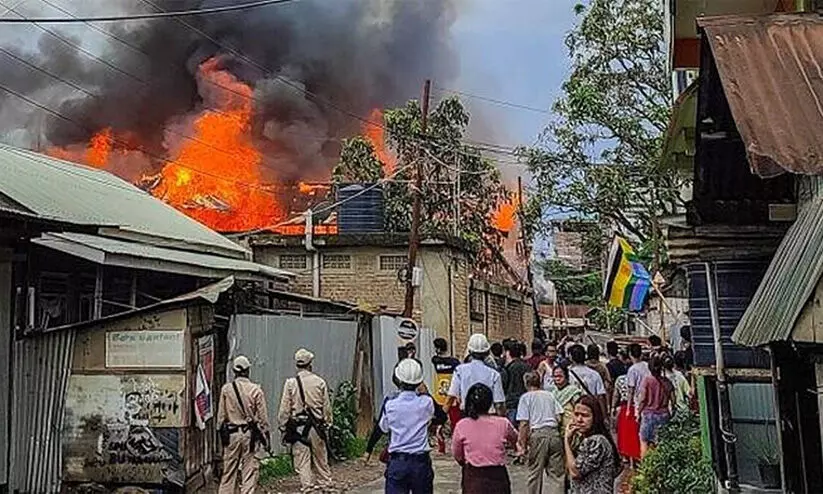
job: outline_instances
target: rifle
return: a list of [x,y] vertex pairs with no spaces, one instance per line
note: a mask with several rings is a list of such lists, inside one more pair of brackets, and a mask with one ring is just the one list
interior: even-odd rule
[[263,433],[258,424],[249,414],[240,395],[236,382],[231,382],[239,404],[243,413],[246,417],[247,422],[251,435],[251,441],[250,450],[255,452],[257,444],[261,444],[269,456],[272,456],[271,445],[268,435]]

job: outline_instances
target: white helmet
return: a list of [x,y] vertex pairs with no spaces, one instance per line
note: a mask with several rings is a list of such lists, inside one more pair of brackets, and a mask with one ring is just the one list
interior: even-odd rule
[[417,385],[423,382],[423,373],[421,365],[416,360],[409,358],[407,358],[398,363],[394,371],[395,377],[402,383],[412,385]]
[[480,333],[472,334],[468,342],[468,349],[469,353],[485,353],[490,351],[490,345],[485,335]]

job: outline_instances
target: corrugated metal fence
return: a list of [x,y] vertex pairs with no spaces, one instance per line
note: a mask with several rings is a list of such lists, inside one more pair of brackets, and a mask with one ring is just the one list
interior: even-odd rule
[[10,492],[42,493],[59,492],[62,469],[61,435],[63,427],[66,388],[72,362],[75,331],[67,330],[20,340],[15,343],[13,372],[10,485]]
[[[314,372],[326,379],[331,394],[342,381],[352,379],[357,331],[357,320],[337,320],[291,316],[259,315],[237,315],[232,317],[229,331],[230,359],[238,355],[246,355],[252,362],[251,379],[261,385],[266,395],[270,423],[275,427],[283,385],[286,379],[295,375],[294,352],[302,347],[315,353]],[[273,434],[273,449],[275,453],[284,452],[283,448]]]

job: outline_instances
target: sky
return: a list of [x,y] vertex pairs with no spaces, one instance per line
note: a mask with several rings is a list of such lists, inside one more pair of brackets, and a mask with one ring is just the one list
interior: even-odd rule
[[[452,30],[460,59],[460,78],[448,88],[531,107],[549,110],[568,72],[568,58],[564,41],[565,35],[573,28],[574,18],[573,7],[580,0],[463,0],[460,15]],[[475,99],[465,98],[475,116],[480,113],[483,128],[477,129],[473,138],[508,145],[531,144],[547,122],[549,115],[517,108],[506,107]]]

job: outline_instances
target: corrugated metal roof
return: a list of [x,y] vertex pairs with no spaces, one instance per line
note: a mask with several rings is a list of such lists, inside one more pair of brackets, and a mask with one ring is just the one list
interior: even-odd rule
[[[244,258],[248,251],[232,241],[185,215],[140,189],[108,172],[56,159],[30,151],[0,144],[0,193],[39,216],[73,223],[114,227],[121,231],[174,241],[179,248],[195,250],[218,250],[225,255]],[[118,234],[114,231],[106,234]]]
[[296,275],[287,271],[240,259],[153,246],[151,245],[80,233],[46,233],[41,238],[31,240],[36,244],[88,260],[99,264],[157,271],[171,272],[185,275],[218,278],[233,274],[242,277],[246,275],[256,275],[261,277],[290,278]]
[[816,198],[800,213],[795,223],[789,228],[748,307],[733,333],[732,340],[740,344],[752,346],[764,345],[774,341],[783,341],[790,338],[793,328],[805,304],[809,299],[823,273],[823,198]]
[[737,127],[745,144],[750,165],[754,173],[763,177],[771,177],[788,171],[799,174],[823,174],[823,141],[819,134],[823,124],[823,20],[818,14],[779,14],[763,16],[724,16],[698,19],[698,23],[705,31]]

